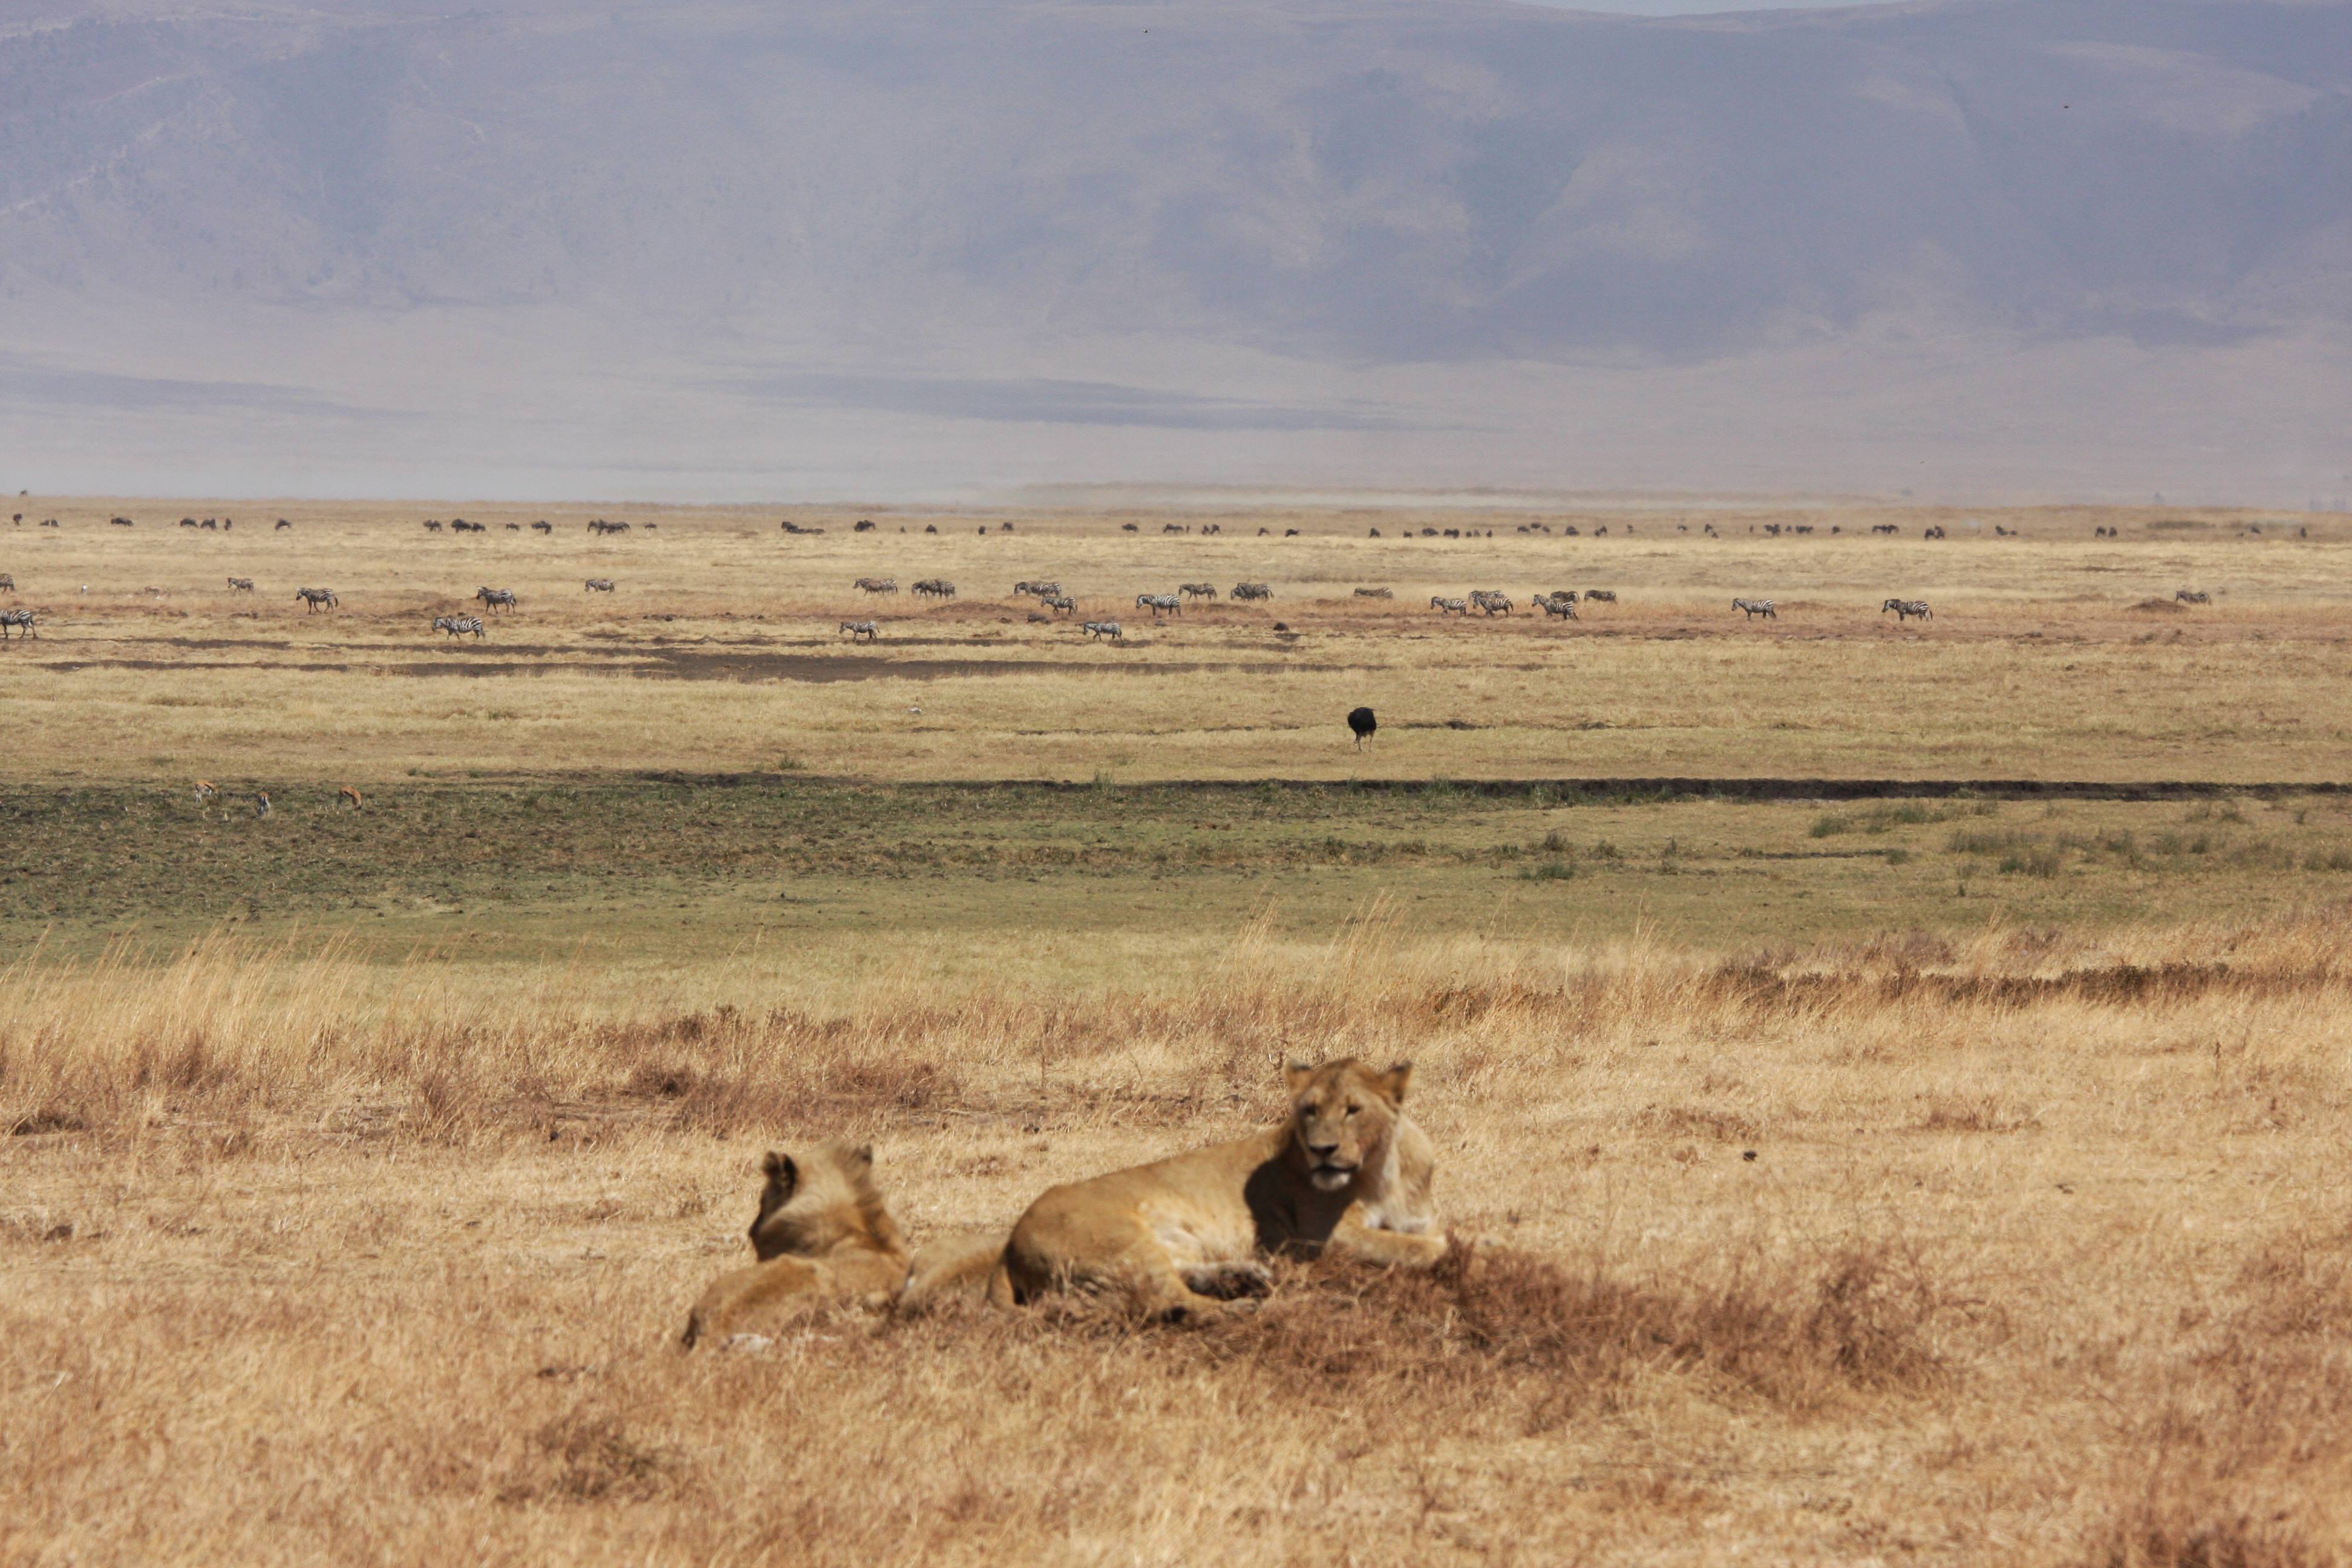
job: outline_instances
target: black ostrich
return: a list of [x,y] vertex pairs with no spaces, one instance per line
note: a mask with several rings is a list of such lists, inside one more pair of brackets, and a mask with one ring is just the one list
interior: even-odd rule
[[1377,721],[1373,710],[1368,707],[1360,707],[1349,712],[1347,721],[1354,735],[1356,749],[1360,750],[1364,742],[1372,738],[1377,729]]

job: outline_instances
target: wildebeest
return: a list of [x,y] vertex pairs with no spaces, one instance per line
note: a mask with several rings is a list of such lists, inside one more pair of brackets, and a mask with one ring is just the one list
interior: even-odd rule
[[1354,736],[1355,749],[1360,750],[1364,742],[1372,738],[1377,729],[1375,711],[1370,707],[1357,707],[1347,715],[1347,721]]

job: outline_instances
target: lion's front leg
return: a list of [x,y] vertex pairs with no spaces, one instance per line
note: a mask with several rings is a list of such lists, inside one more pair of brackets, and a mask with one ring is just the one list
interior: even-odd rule
[[713,1337],[722,1338],[768,1309],[782,1303],[808,1302],[823,1289],[825,1276],[822,1267],[799,1258],[782,1257],[723,1274],[707,1289],[691,1311],[682,1342],[689,1348]]
[[1325,1245],[1326,1255],[1349,1258],[1382,1266],[1423,1268],[1433,1267],[1447,1254],[1448,1243],[1444,1237],[1371,1228],[1351,1213],[1338,1226]]

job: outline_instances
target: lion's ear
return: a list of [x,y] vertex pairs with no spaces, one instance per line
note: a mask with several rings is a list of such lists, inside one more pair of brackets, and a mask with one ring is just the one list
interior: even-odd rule
[[788,1201],[797,1188],[799,1178],[798,1167],[791,1155],[772,1151],[764,1158],[762,1169],[771,1184],[778,1190],[779,1201]]
[[1382,1091],[1392,1103],[1402,1105],[1412,1074],[1412,1065],[1409,1062],[1397,1062],[1379,1077]]
[[856,1146],[850,1151],[850,1158],[853,1163],[862,1170],[870,1170],[874,1162],[874,1150],[871,1142]]
[[1285,1068],[1286,1084],[1290,1092],[1297,1093],[1303,1089],[1314,1076],[1315,1068],[1308,1065],[1293,1061],[1287,1064]]

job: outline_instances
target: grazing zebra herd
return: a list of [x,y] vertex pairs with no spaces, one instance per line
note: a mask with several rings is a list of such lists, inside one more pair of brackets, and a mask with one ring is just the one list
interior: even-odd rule
[[471,634],[478,640],[485,637],[485,624],[481,617],[474,616],[445,616],[435,619],[432,629],[455,637]]

